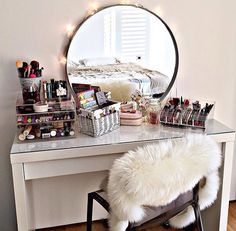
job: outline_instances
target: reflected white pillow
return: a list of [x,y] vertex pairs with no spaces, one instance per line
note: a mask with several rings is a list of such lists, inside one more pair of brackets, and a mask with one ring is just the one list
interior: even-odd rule
[[80,63],[84,65],[85,66],[95,66],[102,65],[115,64],[120,63],[116,58],[112,57],[101,57],[99,58],[89,58],[81,60],[80,59]]
[[110,91],[112,100],[118,101],[121,102],[126,101],[130,101],[131,99],[131,95],[139,88],[139,84],[134,82],[125,81],[123,80],[112,79],[108,81],[107,80],[103,81],[95,81],[97,82],[93,84],[101,87],[101,90],[106,92]]

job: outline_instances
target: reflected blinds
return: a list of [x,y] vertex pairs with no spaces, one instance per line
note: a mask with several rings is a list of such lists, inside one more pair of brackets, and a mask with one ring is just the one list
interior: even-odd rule
[[108,14],[104,15],[104,54],[106,57],[110,57],[115,56],[116,42],[116,16],[115,11],[112,11]]
[[104,56],[110,56],[125,59],[125,61],[137,61],[139,58],[141,62],[145,62],[148,56],[149,48],[149,23],[149,19],[146,15],[139,11],[135,8],[136,9],[123,9],[119,12],[115,11],[110,12],[104,16]]
[[148,49],[148,36],[149,38],[148,29],[148,19],[146,15],[136,9],[125,9],[121,11],[121,46],[122,54],[128,59],[132,61],[132,60],[136,60],[140,58],[140,59],[145,60],[147,55]]

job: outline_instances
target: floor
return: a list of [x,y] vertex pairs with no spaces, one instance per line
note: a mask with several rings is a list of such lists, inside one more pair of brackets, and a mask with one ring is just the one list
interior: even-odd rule
[[[230,204],[228,222],[228,226],[227,231],[236,231],[236,202],[231,202]],[[55,228],[41,229],[41,231],[86,231],[86,227],[85,224],[74,224],[76,225],[72,225],[60,227]],[[101,222],[97,222],[93,224],[93,230],[96,231],[108,231],[108,230]],[[161,227],[155,227],[155,228],[144,230],[147,231],[176,231],[176,229],[165,229]]]
[[230,206],[228,218],[228,226],[227,231],[236,231],[236,202],[234,202],[232,203],[231,201]]

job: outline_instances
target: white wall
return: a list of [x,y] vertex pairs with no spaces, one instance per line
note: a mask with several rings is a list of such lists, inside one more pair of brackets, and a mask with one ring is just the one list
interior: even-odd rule
[[[59,0],[38,0],[12,1],[1,0],[0,19],[0,104],[0,195],[0,224],[1,230],[12,231],[16,229],[11,171],[9,160],[9,152],[15,130],[15,113],[14,108],[16,93],[20,88],[16,75],[15,60],[19,58],[27,60],[36,59],[40,61],[45,68],[45,76],[57,78],[64,77],[63,69],[58,62],[58,58],[64,50],[64,46],[67,42],[64,30],[68,23],[76,23],[87,13],[89,1],[85,0]],[[236,57],[236,28],[234,24],[236,19],[235,13],[236,1],[232,0],[225,1],[219,0],[180,0],[176,1],[170,0],[142,0],[129,2],[140,3],[153,11],[157,6],[163,11],[162,17],[172,29],[178,42],[180,54],[180,66],[177,84],[179,94],[198,99],[210,99],[216,101],[216,107],[215,118],[236,129],[236,105],[234,101],[236,97],[236,67],[235,63]],[[119,1],[98,0],[101,5],[116,3]]]

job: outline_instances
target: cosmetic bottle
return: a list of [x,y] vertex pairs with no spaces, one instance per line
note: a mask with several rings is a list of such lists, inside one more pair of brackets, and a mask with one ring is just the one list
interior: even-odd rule
[[159,117],[161,108],[160,101],[157,99],[150,99],[149,102],[149,106],[147,110],[148,122],[152,124],[158,124],[159,122]]
[[69,112],[70,118],[73,119],[75,118],[74,112]]
[[34,91],[32,86],[30,86],[29,89],[27,99],[27,103],[32,104],[30,103],[35,103],[36,102],[34,98],[35,98]]
[[55,83],[54,79],[49,80],[51,81],[51,86],[52,94],[52,98],[56,98],[56,94]]
[[36,128],[38,129],[35,129],[35,134],[36,138],[41,138],[41,132],[40,128]]
[[51,83],[46,83],[47,91],[47,98],[48,100],[52,99],[52,94]]
[[66,121],[64,124],[64,134],[65,136],[69,136],[70,128],[69,130],[69,125]]
[[70,132],[69,128],[66,128],[64,131],[65,136],[69,136]]
[[47,81],[43,81],[42,86],[43,84],[43,96],[45,101],[47,101]]

